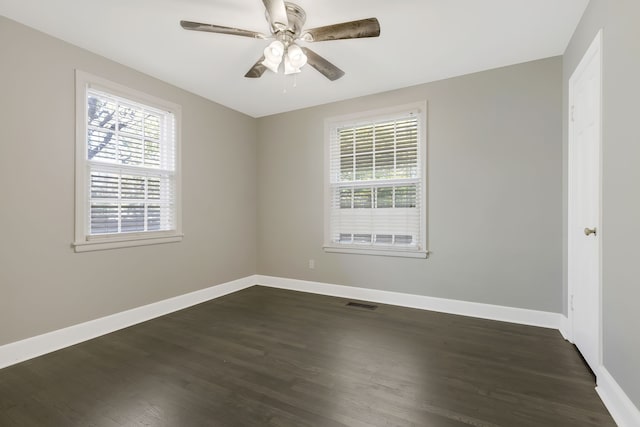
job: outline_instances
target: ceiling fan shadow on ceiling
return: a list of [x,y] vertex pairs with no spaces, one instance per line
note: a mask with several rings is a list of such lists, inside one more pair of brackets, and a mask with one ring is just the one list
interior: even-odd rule
[[248,78],[260,78],[268,68],[276,74],[284,61],[284,74],[291,74],[299,73],[305,64],[309,64],[331,81],[341,78],[345,73],[339,68],[307,47],[302,47],[295,43],[299,41],[308,42],[375,37],[380,36],[380,26],[377,18],[371,18],[341,23],[310,29],[303,29],[306,19],[306,13],[301,7],[295,4],[281,0],[263,0],[266,11],[266,18],[270,25],[270,35],[252,31],[229,27],[182,20],[179,24],[186,30],[200,31],[233,35],[273,41],[264,49],[264,54],[244,76]]

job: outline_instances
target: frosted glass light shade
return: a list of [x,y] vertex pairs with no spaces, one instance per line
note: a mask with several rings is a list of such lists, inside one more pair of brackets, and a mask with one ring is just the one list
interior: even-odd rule
[[277,73],[280,64],[284,53],[284,46],[282,42],[276,40],[264,49],[264,55],[265,59],[262,62],[263,65],[275,73]]
[[287,53],[285,57],[285,74],[299,73],[301,68],[307,63],[307,57],[299,46],[293,44],[288,47]]

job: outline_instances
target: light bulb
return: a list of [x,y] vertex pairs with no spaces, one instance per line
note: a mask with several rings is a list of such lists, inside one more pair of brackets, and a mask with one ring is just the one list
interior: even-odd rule
[[264,55],[265,59],[262,62],[263,65],[275,73],[277,73],[279,66],[281,62],[284,51],[284,46],[282,42],[276,40],[264,49]]
[[278,57],[282,56],[282,52],[278,46],[269,46],[270,56],[277,57]]
[[304,66],[307,62],[307,57],[299,46],[292,44],[288,49],[285,58],[285,74],[292,74],[301,72],[300,68]]
[[307,61],[307,58],[300,47],[294,44],[288,48],[287,55],[289,59],[294,67],[299,68],[305,65]]

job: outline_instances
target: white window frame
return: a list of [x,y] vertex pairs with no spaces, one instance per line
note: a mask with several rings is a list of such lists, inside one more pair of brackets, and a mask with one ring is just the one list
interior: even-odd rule
[[[428,225],[427,218],[428,205],[427,200],[427,103],[423,101],[414,103],[338,116],[325,119],[324,182],[324,243],[323,248],[325,252],[414,258],[427,258],[429,253],[428,249],[427,232]],[[421,184],[419,193],[421,210],[420,211],[420,239],[422,246],[417,249],[387,246],[382,248],[376,248],[372,245],[350,244],[351,245],[331,243],[331,231],[330,227],[332,198],[331,181],[331,131],[343,124],[351,124],[359,122],[374,122],[384,120],[414,110],[418,116],[419,124],[419,151],[421,171]]]
[[[76,252],[81,252],[165,243],[178,242],[182,240],[181,208],[181,153],[180,149],[181,121],[181,107],[173,103],[124,86],[80,70],[76,70],[76,131],[75,154],[75,238],[72,246]],[[124,233],[118,233],[106,235],[90,235],[88,222],[89,214],[89,173],[87,157],[87,92],[90,88],[157,109],[170,112],[175,116],[175,229],[171,230]]]

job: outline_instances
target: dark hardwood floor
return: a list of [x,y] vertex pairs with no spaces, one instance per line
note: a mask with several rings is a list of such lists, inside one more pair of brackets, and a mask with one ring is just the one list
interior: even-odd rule
[[557,331],[452,315],[381,305],[375,310],[346,306],[347,300],[257,286],[1,370],[0,371],[0,426],[431,426],[615,426],[594,390],[593,380],[572,345],[564,341]]

